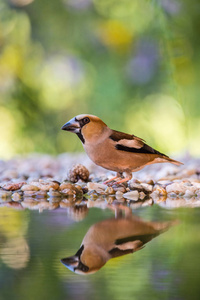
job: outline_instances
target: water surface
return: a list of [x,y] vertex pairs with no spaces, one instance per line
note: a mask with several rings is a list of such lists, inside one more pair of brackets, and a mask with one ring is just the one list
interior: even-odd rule
[[158,221],[156,222],[179,220],[178,224],[173,226],[167,231],[148,242],[143,249],[133,253],[111,259],[98,271],[94,274],[88,275],[81,275],[73,273],[60,262],[61,258],[74,255],[80,247],[83,238],[91,226],[100,221],[114,217],[114,212],[108,209],[92,208],[77,221],[77,216],[68,214],[64,209],[42,212],[26,210],[17,210],[6,207],[0,207],[0,300],[14,299],[35,299],[39,300],[48,299],[145,299],[199,299],[200,291],[200,230],[200,208],[185,208],[169,210],[154,205],[150,207],[139,208],[133,212],[135,216],[139,216],[144,221]]

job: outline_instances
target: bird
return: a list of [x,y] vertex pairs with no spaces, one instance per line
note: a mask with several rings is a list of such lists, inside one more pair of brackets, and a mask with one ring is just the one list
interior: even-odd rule
[[171,226],[177,224],[173,221],[169,222],[148,222],[143,220],[137,216],[131,215],[123,217],[123,214],[118,214],[117,218],[110,218],[94,224],[90,227],[83,239],[80,247],[75,255],[61,259],[61,262],[71,271],[81,275],[86,275],[94,273],[104,266],[109,259],[132,253],[142,249],[144,245],[156,237],[170,228]]
[[99,117],[89,114],[79,114],[63,125],[61,129],[74,133],[79,137],[88,156],[95,164],[112,171],[117,172],[116,176],[106,181],[105,183],[115,180],[118,184],[129,181],[132,177],[132,173],[140,170],[148,165],[156,163],[170,163],[180,166],[182,163],[176,160],[172,159],[166,155],[154,149],[145,143],[145,140],[134,135],[110,129]]

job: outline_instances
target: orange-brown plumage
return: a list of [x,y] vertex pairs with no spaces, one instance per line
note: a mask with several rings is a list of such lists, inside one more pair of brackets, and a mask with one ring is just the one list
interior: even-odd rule
[[169,162],[176,165],[180,165],[183,163],[172,159],[147,145],[144,140],[136,136],[113,130],[108,127],[102,120],[95,116],[91,115],[78,115],[65,124],[62,129],[76,133],[82,141],[84,149],[92,161],[98,165],[107,169],[117,172],[119,176],[125,175],[125,181],[126,181],[132,178],[132,172],[137,171],[150,164]]

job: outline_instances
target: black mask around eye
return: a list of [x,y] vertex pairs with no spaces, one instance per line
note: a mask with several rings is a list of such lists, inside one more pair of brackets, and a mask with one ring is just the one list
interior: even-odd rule
[[86,124],[90,122],[90,119],[87,117],[82,118],[84,119],[79,120],[79,125],[80,123],[81,128]]

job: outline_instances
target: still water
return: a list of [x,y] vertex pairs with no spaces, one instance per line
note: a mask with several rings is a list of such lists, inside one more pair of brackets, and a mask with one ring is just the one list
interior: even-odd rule
[[[132,211],[132,217],[128,211],[115,213],[112,209],[91,208],[87,210],[81,210],[71,214],[63,209],[42,212],[26,210],[17,210],[6,207],[0,207],[0,300],[46,299],[50,300],[71,299],[163,299],[200,299],[200,208],[167,209],[154,205]],[[97,260],[102,261],[94,269],[93,275],[88,268],[82,268],[86,275],[82,275],[72,272],[78,263],[71,260],[79,249],[78,255],[91,269]],[[94,257],[97,241],[101,241],[99,246],[101,253]],[[82,258],[89,246],[89,258]],[[69,258],[61,263],[62,258]],[[68,264],[67,268],[63,263]]]

